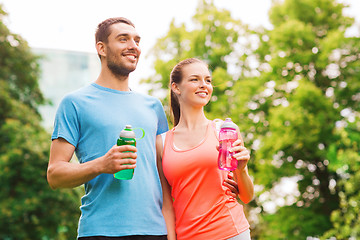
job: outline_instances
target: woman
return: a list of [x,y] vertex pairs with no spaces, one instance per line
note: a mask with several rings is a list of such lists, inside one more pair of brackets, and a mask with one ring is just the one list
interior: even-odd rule
[[[218,146],[217,132],[214,122],[207,119],[204,113],[204,107],[210,100],[213,90],[208,66],[202,61],[194,58],[190,58],[182,61],[175,66],[171,73],[170,79],[171,91],[171,109],[174,119],[174,128],[167,132],[162,155],[162,170],[166,179],[165,183],[170,184],[167,188],[171,194],[175,215],[175,224],[177,239],[181,240],[226,239],[250,239],[249,225],[244,213],[242,205],[238,203],[235,197],[227,194],[228,188],[223,184],[228,175],[227,171],[219,170],[217,166]],[[239,198],[246,204],[252,200],[254,192],[253,184],[247,169],[247,163],[250,158],[249,152],[243,145],[243,141],[239,139],[234,142],[232,150],[238,162],[237,168],[234,172],[234,177],[237,183]],[[163,201],[170,201],[169,197]],[[162,149],[158,148],[160,155]],[[157,141],[157,146],[161,144]]]

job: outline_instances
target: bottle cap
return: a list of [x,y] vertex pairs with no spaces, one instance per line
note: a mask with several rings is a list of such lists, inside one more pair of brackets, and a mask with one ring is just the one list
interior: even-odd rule
[[237,125],[236,124],[232,122],[231,118],[226,118],[222,125],[221,124],[221,128],[229,128],[237,130],[235,129],[237,129]]
[[125,138],[134,138],[136,137],[134,132],[132,130],[132,126],[130,125],[126,125],[124,129],[120,132],[120,137]]

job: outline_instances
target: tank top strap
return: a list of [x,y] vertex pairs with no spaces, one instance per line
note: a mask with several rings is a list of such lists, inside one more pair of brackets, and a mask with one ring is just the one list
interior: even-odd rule
[[172,142],[171,138],[172,140],[174,132],[174,128],[166,132],[164,144],[164,146],[168,144],[170,143],[168,142]]
[[216,135],[217,140],[219,140],[219,137],[220,127],[223,122],[223,120],[219,119],[215,119],[211,121],[211,124],[215,132],[215,137]]
[[162,158],[164,158],[165,150],[166,152],[167,145],[169,141],[170,135],[171,130],[168,131],[161,134],[163,146]]

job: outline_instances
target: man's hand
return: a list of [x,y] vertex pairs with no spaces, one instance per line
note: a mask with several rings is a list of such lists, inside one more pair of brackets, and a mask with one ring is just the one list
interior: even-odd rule
[[134,169],[136,166],[136,160],[137,156],[136,151],[137,151],[136,147],[129,145],[125,145],[119,146],[115,145],[102,157],[101,162],[101,171],[102,173],[106,173],[113,174],[119,171],[126,169]]

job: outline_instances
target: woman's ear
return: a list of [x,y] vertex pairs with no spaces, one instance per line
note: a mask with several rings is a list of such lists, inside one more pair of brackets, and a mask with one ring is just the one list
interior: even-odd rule
[[100,41],[96,43],[96,48],[98,55],[102,56],[106,56],[105,48],[106,50],[105,44],[101,41]]
[[171,87],[172,91],[177,94],[180,95],[180,93],[181,95],[180,90],[178,86],[175,82],[172,82]]

